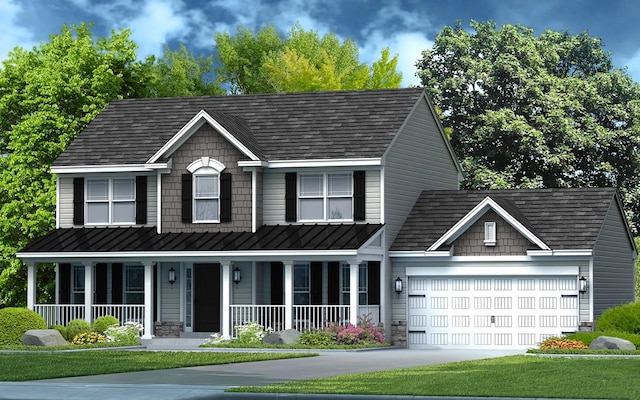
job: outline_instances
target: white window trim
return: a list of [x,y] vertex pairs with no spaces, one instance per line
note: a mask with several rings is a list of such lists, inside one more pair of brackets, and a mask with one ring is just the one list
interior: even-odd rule
[[[297,204],[298,222],[353,222],[354,210],[354,189],[353,172],[317,172],[315,173],[299,173],[297,179]],[[328,207],[329,199],[338,199],[341,198],[347,198],[351,199],[351,218],[345,218],[337,219],[329,218],[329,211]],[[301,200],[305,199],[321,199],[323,202],[323,219],[303,219],[300,214],[301,206]],[[350,177],[351,185],[351,195],[329,195],[328,184],[329,186],[329,175],[347,175]],[[314,175],[318,175],[322,176],[322,194],[317,196],[303,196],[300,194],[302,185],[302,176],[312,176]]]
[[[311,267],[309,262],[295,262],[293,266],[293,296],[294,302],[297,294],[306,294],[308,297],[308,304],[301,304],[293,303],[296,305],[311,305],[311,289],[312,285],[311,278]],[[295,283],[295,275],[296,267],[302,267],[306,268],[308,279],[308,285],[306,286],[306,290],[296,290]]]
[[[209,167],[202,167],[192,173],[192,206],[193,214],[192,219],[193,223],[220,223],[220,173]],[[196,204],[198,200],[217,200],[218,205],[216,218],[209,220],[201,220],[197,219]],[[196,197],[197,189],[197,177],[201,177],[204,176],[210,176],[216,179],[215,183],[217,186],[217,196],[201,197]]]
[[[125,264],[123,267],[123,277],[122,281],[123,289],[122,287],[123,298],[122,300],[123,304],[144,304],[144,299],[142,303],[129,303],[127,300],[127,294],[143,294],[143,300],[144,298],[144,266],[137,264]],[[128,268],[133,268],[142,269],[143,275],[143,283],[142,290],[128,290]]]
[[484,236],[485,234],[484,242],[485,246],[495,246],[496,244],[496,239],[497,235],[496,228],[496,222],[490,221],[484,223]]
[[[136,176],[118,176],[116,177],[97,177],[85,179],[84,192],[84,201],[85,225],[90,226],[104,226],[108,225],[119,226],[136,225]],[[113,197],[113,180],[133,180],[133,200],[128,199],[126,200],[115,200]],[[132,202],[134,206],[133,221],[117,222],[113,222],[113,204],[118,202],[128,203]],[[98,180],[107,180],[108,184],[107,191],[107,200],[88,200],[88,187],[90,181],[96,181]],[[108,222],[86,222],[89,217],[89,203],[108,203]]]

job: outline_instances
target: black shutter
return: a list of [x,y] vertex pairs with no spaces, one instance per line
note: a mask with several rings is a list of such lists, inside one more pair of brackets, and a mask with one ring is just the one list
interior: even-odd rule
[[84,225],[84,178],[73,178],[73,225]]
[[58,288],[59,304],[71,304],[71,264],[58,264]]
[[143,225],[147,223],[147,176],[136,176],[136,224]]
[[376,261],[368,261],[367,265],[368,283],[368,305],[380,305],[380,262]]
[[363,221],[366,219],[365,188],[365,171],[354,171],[353,177],[354,181],[354,221]]
[[111,304],[123,304],[123,273],[124,268],[123,264],[119,263],[113,263],[112,266],[112,299]]
[[107,304],[107,264],[103,263],[98,263],[95,267],[95,300],[97,304]]
[[340,284],[339,286],[340,278],[340,262],[329,262],[328,265],[328,305],[336,305],[340,304]]
[[322,262],[310,262],[310,276],[311,284],[310,305],[322,305]]
[[222,173],[220,177],[220,222],[230,222],[232,219],[232,173]]
[[297,173],[286,173],[285,178],[285,222],[297,222]]
[[191,223],[193,218],[192,217],[192,174],[183,174],[182,177],[182,223]]

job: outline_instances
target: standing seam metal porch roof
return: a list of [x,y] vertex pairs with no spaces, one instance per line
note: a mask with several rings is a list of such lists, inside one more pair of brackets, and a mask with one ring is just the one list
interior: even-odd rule
[[20,252],[21,256],[30,255],[34,256],[39,253],[108,252],[154,252],[163,253],[183,251],[196,252],[228,252],[232,251],[245,252],[264,250],[284,251],[299,250],[355,250],[364,245],[383,226],[379,224],[344,224],[318,225],[265,225],[256,232],[158,233],[154,227],[67,228],[57,229],[33,241]]
[[262,160],[296,160],[362,158],[377,158],[382,156],[421,96],[425,96],[423,88],[272,94],[114,100],[99,114],[58,158],[52,166],[117,165],[144,164],[200,111],[204,110]]

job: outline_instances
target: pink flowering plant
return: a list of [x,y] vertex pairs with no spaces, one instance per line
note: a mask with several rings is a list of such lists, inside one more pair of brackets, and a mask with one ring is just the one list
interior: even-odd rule
[[[308,334],[316,336],[322,332],[325,336],[329,337],[331,342],[340,345],[375,345],[382,344],[386,341],[381,330],[378,326],[374,325],[369,315],[361,315],[356,326],[350,323],[345,325],[333,322],[328,322],[322,331],[312,331]],[[306,332],[300,337],[300,342],[304,343]],[[318,341],[316,337],[316,342]]]

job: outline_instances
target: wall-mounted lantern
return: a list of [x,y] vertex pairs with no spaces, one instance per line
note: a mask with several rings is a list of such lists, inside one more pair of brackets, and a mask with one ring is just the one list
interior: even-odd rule
[[172,285],[176,282],[177,278],[176,277],[176,272],[174,268],[173,267],[169,269],[168,274],[168,282]]
[[578,279],[579,285],[579,292],[584,294],[587,290],[587,280],[584,276],[580,276],[579,281]]
[[233,270],[233,281],[236,285],[237,286],[240,282],[242,278],[241,275],[241,270],[238,268],[240,267],[235,266]]
[[403,282],[401,278],[399,277],[397,277],[395,281],[395,290],[399,297],[400,294],[403,290]]

